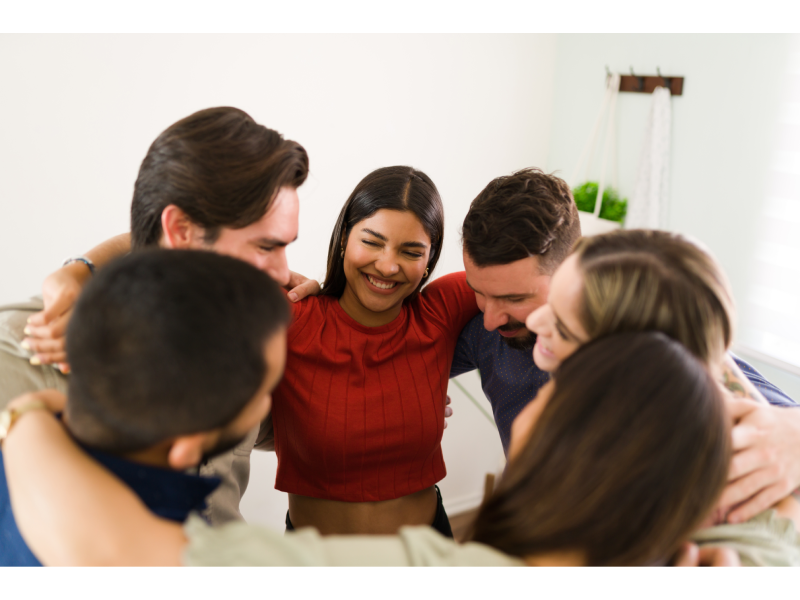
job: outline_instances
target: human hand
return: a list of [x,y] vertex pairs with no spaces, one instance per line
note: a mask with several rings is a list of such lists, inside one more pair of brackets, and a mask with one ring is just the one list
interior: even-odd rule
[[83,287],[91,274],[87,266],[80,262],[75,262],[61,268],[47,276],[42,287],[44,310],[31,316],[24,331],[26,336],[21,343],[23,348],[35,352],[30,361],[34,365],[54,363],[64,374],[69,372],[66,353],[66,330],[75,303]]
[[675,561],[674,566],[685,567],[710,566],[731,566],[735,567],[741,565],[738,555],[733,549],[725,547],[707,547],[700,548],[695,544],[690,542],[686,542],[679,551]]
[[734,523],[746,521],[791,494],[800,484],[800,409],[783,408],[759,404],[750,400],[726,396],[727,409],[734,420],[732,435],[734,453],[729,471],[728,484],[723,493],[718,506],[727,517],[727,522]]
[[298,273],[290,271],[290,279],[285,288],[289,290],[288,297],[291,302],[296,302],[310,296],[314,296],[318,295],[321,289],[318,281],[306,277]]
[[27,393],[20,396],[9,402],[7,408],[19,408],[31,402],[41,402],[46,406],[49,411],[54,413],[63,412],[65,407],[67,398],[64,394],[54,389],[46,389]]
[[443,427],[445,430],[448,426],[448,422],[447,419],[453,415],[453,410],[451,406],[451,399],[448,394],[446,397],[445,404],[444,416],[445,418]]

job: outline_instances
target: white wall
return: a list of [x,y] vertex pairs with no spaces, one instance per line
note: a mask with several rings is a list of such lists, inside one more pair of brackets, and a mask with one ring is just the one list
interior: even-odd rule
[[[393,164],[410,164],[427,172],[440,188],[447,216],[446,245],[436,275],[462,269],[457,232],[471,200],[492,178],[526,166],[543,164],[547,155],[552,107],[556,41],[554,35],[165,35],[1,35],[0,44],[0,250],[1,304],[37,293],[42,279],[67,256],[78,254],[114,234],[127,230],[129,205],[138,168],[152,140],[171,123],[201,108],[227,104],[247,110],[256,120],[303,144],[310,154],[311,176],[301,190],[300,240],[288,250],[291,268],[313,277],[322,277],[331,228],[343,203],[357,182],[372,169]],[[478,411],[455,390],[451,395],[456,413],[443,441],[449,474],[441,486],[448,506],[464,508],[479,495],[485,471],[498,469],[502,458],[498,437]],[[248,516],[280,527],[286,500],[271,490],[275,458],[263,454],[254,460],[254,474],[244,507]]]
[[[632,66],[636,74],[655,75],[658,66],[663,74],[685,76],[683,95],[672,99],[673,125],[668,229],[696,237],[711,249],[729,276],[738,306],[744,307],[752,275],[750,260],[754,253],[761,207],[766,197],[768,171],[791,39],[788,35],[725,34],[574,34],[558,36],[555,93],[548,167],[569,178],[599,110],[605,87],[605,66],[627,75]],[[622,195],[631,198],[651,95],[624,93],[618,97],[618,175]],[[798,379],[770,368],[773,381],[800,400]]]

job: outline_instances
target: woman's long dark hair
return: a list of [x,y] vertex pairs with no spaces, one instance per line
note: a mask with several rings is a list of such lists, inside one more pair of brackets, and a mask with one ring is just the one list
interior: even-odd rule
[[321,294],[339,297],[343,294],[346,286],[342,252],[352,228],[361,221],[370,217],[379,210],[386,209],[412,213],[417,217],[430,238],[431,246],[427,267],[428,274],[413,293],[406,300],[413,298],[433,271],[440,257],[444,233],[444,211],[437,188],[425,173],[408,166],[393,166],[375,170],[361,180],[343,206],[331,236],[328,255],[326,276]]
[[554,375],[555,389],[525,445],[511,461],[496,493],[482,506],[473,529],[473,539],[520,558],[555,551],[580,551],[590,565],[623,565],[664,564],[711,511],[726,482],[730,455],[730,427],[720,390],[702,364],[681,345],[660,332],[614,334],[587,344],[566,360]]

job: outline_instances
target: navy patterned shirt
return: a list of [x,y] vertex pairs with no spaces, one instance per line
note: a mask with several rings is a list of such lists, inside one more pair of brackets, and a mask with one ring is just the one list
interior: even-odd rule
[[[504,451],[507,455],[511,425],[516,416],[536,395],[540,387],[549,380],[549,374],[539,369],[534,363],[531,349],[519,350],[510,348],[497,331],[487,331],[483,325],[483,314],[480,313],[470,321],[460,334],[450,374],[451,378],[475,369],[479,369],[482,388],[492,407]],[[768,381],[753,367],[738,357],[732,357],[748,379],[752,382],[771,404],[781,406],[798,406],[795,402],[777,387]]]

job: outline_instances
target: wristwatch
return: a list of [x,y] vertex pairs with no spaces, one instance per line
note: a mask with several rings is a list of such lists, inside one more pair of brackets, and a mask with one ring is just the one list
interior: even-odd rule
[[80,262],[86,265],[93,276],[95,274],[96,268],[93,262],[89,259],[83,256],[79,256],[77,257],[71,257],[64,260],[62,267],[76,262]]
[[0,445],[4,441],[19,418],[24,414],[32,410],[48,410],[48,408],[42,401],[31,401],[19,407],[8,408],[0,412]]

